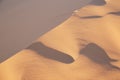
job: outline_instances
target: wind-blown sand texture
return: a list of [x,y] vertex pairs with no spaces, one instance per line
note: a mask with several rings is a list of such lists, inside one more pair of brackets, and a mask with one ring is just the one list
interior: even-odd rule
[[67,20],[55,28],[36,40],[36,41],[29,46],[25,49],[17,53],[17,54],[5,61],[0,64],[0,80],[120,80],[120,52],[119,54],[120,48],[120,36],[119,38],[120,32],[120,6],[116,4],[120,2],[119,0],[109,0],[108,4],[104,6],[92,6],[90,5],[83,8],[79,10],[75,11],[71,17]]

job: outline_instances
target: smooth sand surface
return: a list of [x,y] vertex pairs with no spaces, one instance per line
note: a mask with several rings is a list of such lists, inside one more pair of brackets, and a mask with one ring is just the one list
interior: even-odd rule
[[32,43],[37,38],[41,36],[58,25],[60,24],[68,18],[70,17],[74,10],[78,9],[86,5],[90,2],[93,0],[90,0],[54,0],[0,0],[0,57],[0,63],[8,58],[12,56],[16,53],[20,51]]
[[[0,64],[0,80],[120,80],[120,52],[119,54],[120,48],[120,36],[119,38],[120,32],[120,6],[111,4],[108,4],[104,6],[87,6],[79,10],[75,11],[71,17],[60,25],[59,25],[55,28],[36,40],[35,42],[25,49],[17,53],[17,54]],[[119,3],[119,1],[120,0],[116,0],[117,2],[115,4]]]

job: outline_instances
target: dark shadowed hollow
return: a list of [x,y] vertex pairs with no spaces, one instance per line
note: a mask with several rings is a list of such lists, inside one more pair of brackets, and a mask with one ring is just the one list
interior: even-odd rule
[[72,56],[69,55],[54,49],[50,48],[46,46],[40,42],[37,42],[30,45],[30,46],[25,49],[29,49],[32,50],[44,57],[50,59],[58,61],[64,63],[68,64],[74,62],[74,58],[73,60]]
[[85,56],[92,61],[103,66],[108,68],[112,68],[119,69],[120,71],[120,68],[115,66],[110,63],[111,62],[115,62],[118,60],[113,59],[108,56],[108,52],[107,54],[106,51],[102,48],[96,44],[94,43],[89,43],[89,44],[84,47],[84,48],[80,50],[80,55],[84,55]]

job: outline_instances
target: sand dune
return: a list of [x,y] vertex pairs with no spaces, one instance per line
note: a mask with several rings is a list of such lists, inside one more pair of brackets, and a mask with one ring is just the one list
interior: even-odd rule
[[120,46],[120,39],[119,35],[120,29],[120,7],[118,3],[120,2],[119,0],[114,1],[112,0],[108,0],[111,2],[109,2],[104,6],[92,6],[90,5],[83,8],[79,10],[75,11],[71,17],[60,25],[59,25],[55,28],[36,40],[36,41],[29,46],[25,49],[17,53],[17,54],[0,64],[0,80],[120,80],[120,52],[119,54]]

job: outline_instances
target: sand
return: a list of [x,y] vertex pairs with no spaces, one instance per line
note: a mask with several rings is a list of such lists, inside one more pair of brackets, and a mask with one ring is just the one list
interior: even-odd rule
[[116,0],[113,5],[111,2],[104,6],[95,6],[89,5],[79,10],[75,11],[71,17],[55,28],[36,40],[36,41],[26,48],[19,52],[15,55],[0,64],[0,80],[120,80],[120,52],[119,54],[120,46],[120,39],[119,35],[120,29],[120,6],[116,4],[119,3],[119,0]]

